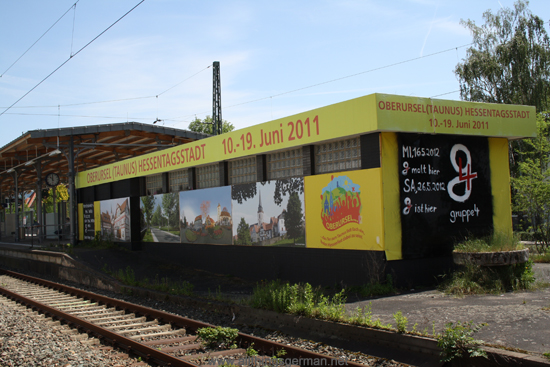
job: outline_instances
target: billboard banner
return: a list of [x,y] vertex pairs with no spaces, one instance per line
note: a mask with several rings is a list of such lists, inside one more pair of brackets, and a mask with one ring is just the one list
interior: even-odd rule
[[306,224],[307,247],[311,248],[369,250],[384,251],[384,242],[382,218],[382,203],[381,170],[377,168],[365,170],[340,172],[328,174],[305,177],[305,199],[308,216]]
[[196,190],[179,192],[179,199],[180,241],[184,243],[207,244],[223,244],[228,245],[232,244],[232,229],[233,221],[231,211],[231,187],[228,186]]
[[455,241],[468,234],[479,235],[488,235],[493,229],[493,207],[491,183],[491,173],[488,138],[482,137],[460,136],[447,136],[443,139],[437,136],[422,134],[398,134],[398,153],[399,161],[397,169],[399,174],[401,228],[402,238],[402,254],[405,259],[409,258],[444,255],[450,252]]
[[180,242],[179,209],[179,197],[178,193],[167,193],[140,197],[141,233],[141,240],[144,242]]
[[304,178],[292,178],[247,184],[233,185],[231,190],[234,221],[233,226],[234,245],[242,245],[273,246],[284,247],[306,247],[305,228]]
[[230,132],[121,161],[78,173],[76,180],[77,189],[114,181],[172,171],[178,169],[266,153],[315,143],[328,140],[380,131],[409,132],[441,134],[455,134],[508,137],[532,137],[536,135],[536,123],[535,108],[528,106],[503,105],[458,101],[443,100],[382,94],[369,95]]

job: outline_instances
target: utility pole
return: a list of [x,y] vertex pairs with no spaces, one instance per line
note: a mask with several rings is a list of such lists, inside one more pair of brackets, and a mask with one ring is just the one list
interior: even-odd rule
[[220,65],[219,61],[213,61],[213,101],[212,124],[212,135],[222,135],[222,122],[221,99],[221,90],[220,69]]

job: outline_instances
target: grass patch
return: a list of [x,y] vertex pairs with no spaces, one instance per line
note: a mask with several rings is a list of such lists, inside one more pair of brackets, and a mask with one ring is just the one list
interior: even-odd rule
[[393,294],[397,293],[397,289],[394,286],[392,277],[389,273],[386,277],[386,283],[372,282],[365,285],[348,287],[347,294],[355,293],[363,297],[371,297],[387,295]]
[[454,252],[488,252],[511,251],[526,249],[525,247],[520,241],[518,236],[511,236],[500,233],[494,233],[493,235],[479,238],[470,238],[454,246]]
[[117,271],[111,270],[106,264],[102,267],[102,271],[115,278],[122,283],[126,285],[140,287],[154,290],[175,295],[180,295],[189,296],[193,295],[193,284],[187,281],[175,282],[166,277],[164,277],[159,280],[157,275],[156,280],[150,281],[147,277],[142,280],[137,280],[133,269],[129,266],[124,269],[118,269]]
[[501,266],[488,267],[471,264],[466,265],[460,270],[455,272],[450,279],[442,284],[441,290],[448,294],[460,296],[479,294],[499,294],[508,291],[527,290],[532,289],[535,285],[535,280],[532,268],[533,264],[532,260],[525,263]]
[[255,308],[266,309],[282,313],[287,313],[328,320],[337,321],[343,320],[345,315],[345,300],[346,302],[345,289],[331,296],[323,294],[320,287],[313,288],[309,283],[301,284],[292,284],[278,280],[260,284],[255,287],[250,301],[250,305]]
[[154,242],[154,240],[150,229],[147,229],[142,240],[142,241],[147,242]]

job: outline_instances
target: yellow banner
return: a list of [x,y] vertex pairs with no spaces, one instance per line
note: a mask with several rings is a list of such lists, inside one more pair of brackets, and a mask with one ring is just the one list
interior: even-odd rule
[[384,251],[384,246],[382,197],[381,180],[381,168],[328,174],[306,177],[304,190],[307,216],[306,225],[306,242],[308,248],[328,248]]
[[137,157],[78,173],[76,180],[76,188],[82,188],[109,182],[159,173],[252,155],[263,154],[278,150],[316,143],[321,141],[363,134],[375,131],[391,131],[475,135],[509,137],[530,137],[536,135],[536,120],[534,107],[507,105],[501,105],[431,99],[380,94],[373,94],[239,130]]

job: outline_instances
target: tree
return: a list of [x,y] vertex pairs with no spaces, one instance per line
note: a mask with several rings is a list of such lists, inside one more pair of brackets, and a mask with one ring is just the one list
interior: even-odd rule
[[[208,115],[202,120],[196,117],[194,121],[191,122],[188,126],[188,130],[201,133],[212,134],[212,117]],[[234,130],[235,126],[226,120],[222,120],[222,133],[226,133]]]
[[534,240],[543,247],[548,247],[550,243],[550,172],[549,165],[550,145],[548,138],[550,127],[549,115],[546,113],[541,113],[537,115],[537,137],[525,140],[526,150],[522,153],[524,157],[518,165],[519,176],[512,179],[512,183],[515,193],[516,191],[514,210],[526,215],[530,226],[527,228],[532,235]]
[[155,212],[154,212],[152,217],[151,224],[155,226],[161,226],[162,224],[162,220],[163,218],[160,205],[158,207],[157,205]]
[[252,245],[252,242],[250,234],[250,227],[243,217],[242,216],[237,229],[237,239],[236,244],[241,245]]
[[302,236],[303,232],[303,219],[302,206],[301,201],[297,192],[292,192],[290,194],[285,215],[285,223],[287,230],[287,237],[294,239],[294,244],[296,239]]
[[168,226],[173,228],[178,226],[178,193],[167,193],[162,196],[162,204],[163,210],[168,220]]
[[143,205],[142,210],[144,214],[145,220],[147,227],[151,227],[151,220],[153,215],[153,211],[155,206],[155,200],[153,195],[147,195],[149,196],[142,197],[141,200]]
[[[45,210],[47,214],[53,212],[53,192],[54,188],[51,188],[45,192],[47,192],[46,196],[43,193],[43,199],[42,201],[45,206]],[[67,201],[69,198],[68,188],[64,185],[59,185],[55,188],[56,192],[56,203],[63,201]]]
[[529,3],[518,0],[514,5],[514,9],[502,8],[494,15],[489,9],[482,15],[486,23],[482,26],[477,26],[474,21],[467,21],[461,20],[461,24],[471,31],[473,38],[473,46],[468,49],[466,59],[457,65],[455,71],[460,83],[461,96],[464,100],[482,102],[529,105],[536,107],[538,113],[547,108],[550,86],[550,41],[542,19],[532,14],[527,7]]

